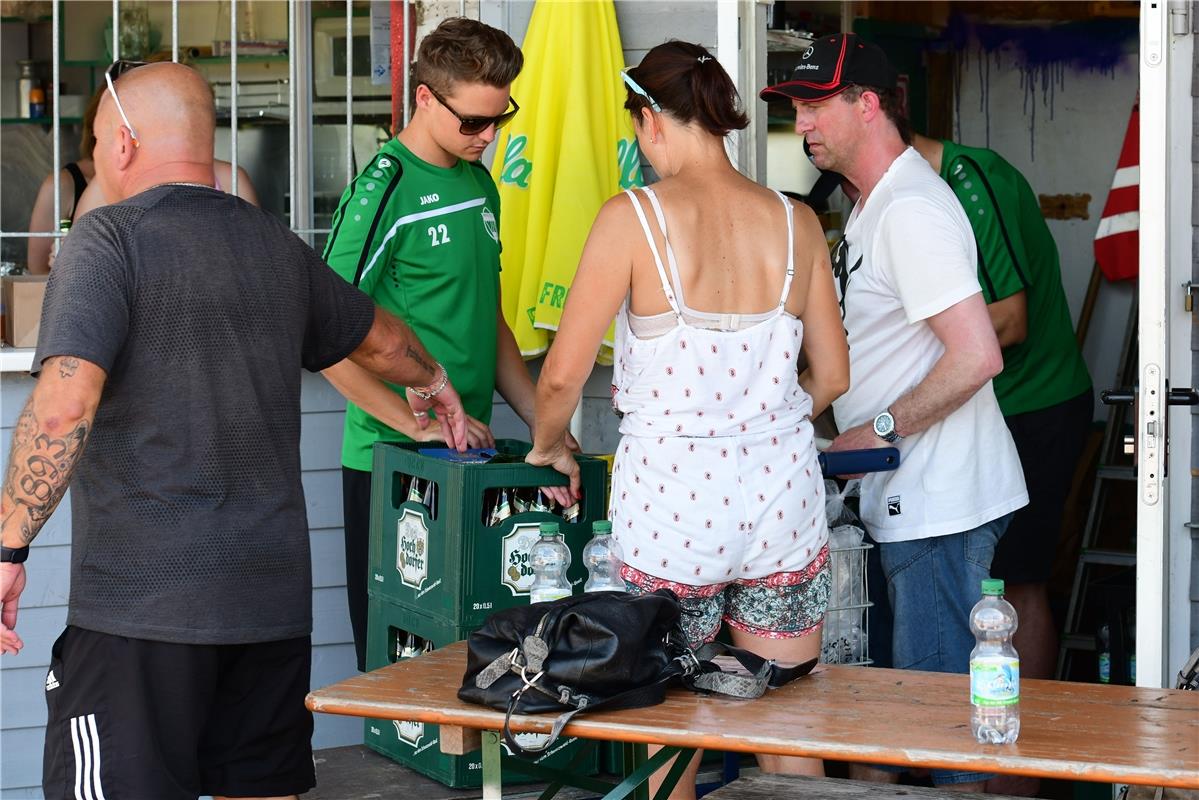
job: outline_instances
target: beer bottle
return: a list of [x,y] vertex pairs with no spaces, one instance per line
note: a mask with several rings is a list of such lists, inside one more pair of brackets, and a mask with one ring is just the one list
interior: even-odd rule
[[541,488],[536,488],[531,491],[532,500],[529,506],[529,511],[546,513],[551,511],[549,498],[545,496]]
[[432,480],[428,480],[425,490],[420,502],[425,506],[428,511],[429,520],[437,520],[437,486],[436,482]]
[[401,659],[411,658],[420,655],[422,652],[417,638],[412,632],[408,632],[405,641],[403,648],[400,654]]
[[507,519],[512,515],[511,503],[507,489],[501,489],[497,491],[497,499],[488,524],[493,527],[501,525]]

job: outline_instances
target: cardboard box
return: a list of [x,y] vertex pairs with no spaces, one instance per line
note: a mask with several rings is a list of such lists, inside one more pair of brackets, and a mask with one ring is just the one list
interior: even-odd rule
[[4,341],[14,347],[31,348],[36,346],[39,330],[41,313],[48,275],[12,275],[0,278],[0,294],[2,294]]

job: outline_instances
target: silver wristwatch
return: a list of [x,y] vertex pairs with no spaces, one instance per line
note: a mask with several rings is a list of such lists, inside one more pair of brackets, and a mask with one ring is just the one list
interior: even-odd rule
[[896,429],[894,417],[890,412],[885,410],[877,415],[873,421],[873,430],[876,435],[888,443],[893,443],[901,438]]

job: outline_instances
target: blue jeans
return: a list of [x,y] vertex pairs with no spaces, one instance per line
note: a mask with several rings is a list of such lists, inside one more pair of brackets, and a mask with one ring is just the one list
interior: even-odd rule
[[[879,553],[894,617],[892,633],[893,668],[964,674],[968,672],[969,656],[975,642],[969,627],[969,615],[973,606],[981,597],[981,581],[987,578],[995,548],[1013,516],[1009,514],[965,532],[904,542],[879,543]],[[931,773],[935,786],[987,780],[990,774],[933,769]],[[964,689],[961,699],[963,720],[969,719],[969,698]]]

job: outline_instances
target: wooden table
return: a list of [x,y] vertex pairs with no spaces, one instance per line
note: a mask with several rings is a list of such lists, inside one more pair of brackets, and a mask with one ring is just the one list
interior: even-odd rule
[[[1021,682],[1021,734],[1016,745],[976,744],[970,732],[967,676],[830,665],[753,701],[699,695],[683,689],[671,690],[664,704],[646,708],[582,714],[566,727],[563,734],[588,739],[670,746],[668,754],[700,748],[834,759],[843,761],[943,768],[1089,781],[1199,788],[1199,692],[1030,680]],[[465,669],[465,641],[309,693],[306,705],[315,712],[440,724],[445,752],[467,752],[483,745],[485,798],[498,790],[499,738],[476,733],[500,730],[504,713],[460,701],[455,696]],[[549,732],[553,715],[512,717],[513,731]],[[662,758],[640,777],[666,763]]]

